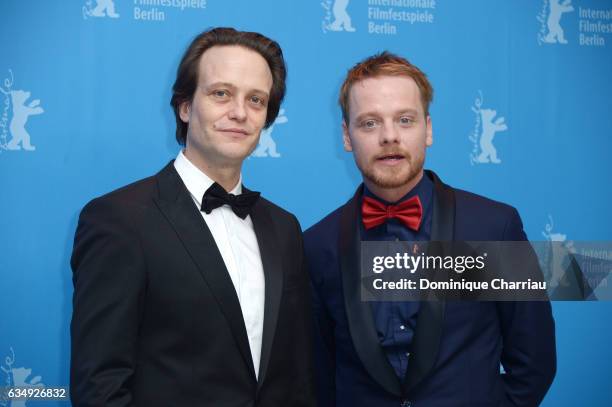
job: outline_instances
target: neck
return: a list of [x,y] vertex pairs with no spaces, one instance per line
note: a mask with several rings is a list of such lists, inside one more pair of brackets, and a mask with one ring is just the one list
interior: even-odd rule
[[408,182],[398,187],[392,188],[385,188],[375,184],[371,181],[367,179],[364,179],[364,183],[371,192],[378,197],[390,203],[394,203],[398,201],[412,190],[420,181],[424,175],[423,169],[420,173]]
[[187,159],[211,179],[219,184],[228,192],[235,188],[240,179],[241,165],[236,165],[212,163],[205,159],[199,155],[193,153],[190,149],[186,148],[183,153]]

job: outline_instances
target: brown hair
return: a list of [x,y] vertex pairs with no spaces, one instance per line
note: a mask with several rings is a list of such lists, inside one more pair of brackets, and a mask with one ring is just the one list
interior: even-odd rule
[[185,52],[178,67],[170,104],[174,110],[176,122],[176,138],[179,144],[185,145],[188,125],[180,119],[180,106],[184,103],[191,103],[194,94],[198,83],[198,65],[201,57],[205,51],[214,46],[238,45],[259,53],[267,62],[272,74],[273,82],[267,109],[267,115],[264,128],[269,127],[277,117],[285,92],[286,68],[281,48],[278,43],[258,33],[238,31],[232,28],[218,27],[206,31],[200,34],[194,39]]
[[392,53],[386,51],[370,56],[357,64],[349,70],[340,90],[339,101],[344,121],[348,124],[349,120],[349,96],[350,90],[354,84],[364,79],[381,76],[407,76],[413,79],[416,83],[420,91],[421,101],[424,108],[425,115],[429,116],[429,105],[433,98],[433,89],[425,74],[420,69],[413,65],[406,59]]

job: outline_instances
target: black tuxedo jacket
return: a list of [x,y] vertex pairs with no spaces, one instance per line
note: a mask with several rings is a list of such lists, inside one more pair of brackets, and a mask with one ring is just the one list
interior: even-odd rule
[[[348,202],[305,232],[305,250],[313,287],[315,318],[316,369],[319,407],[399,407],[485,407],[514,406],[533,407],[540,403],[552,382],[556,369],[555,332],[550,304],[546,301],[537,302],[426,301],[421,303],[406,376],[402,381],[398,378],[380,345],[369,303],[361,301],[359,264],[360,254],[359,212],[362,192],[361,187]],[[426,171],[434,183],[433,210],[431,241],[526,241],[520,217],[513,207],[444,185],[433,172]],[[500,361],[507,372],[500,375]]]
[[239,302],[221,255],[207,226],[171,162],[157,174],[96,199],[87,204],[80,215],[71,262],[74,282],[73,313],[71,328],[71,396],[74,407],[89,406],[195,407],[200,406],[314,406],[312,371],[310,296],[304,262],[300,226],[294,216],[261,197],[250,213],[261,254],[265,277],[265,309],[261,358],[258,381],[255,374],[246,331]]

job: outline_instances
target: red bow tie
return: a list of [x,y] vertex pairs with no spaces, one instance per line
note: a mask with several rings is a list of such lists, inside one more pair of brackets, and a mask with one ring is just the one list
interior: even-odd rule
[[422,218],[422,206],[419,197],[415,196],[397,205],[386,205],[375,199],[364,196],[362,206],[362,216],[364,225],[366,230],[382,224],[388,219],[395,218],[399,220],[406,226],[414,231],[418,231]]

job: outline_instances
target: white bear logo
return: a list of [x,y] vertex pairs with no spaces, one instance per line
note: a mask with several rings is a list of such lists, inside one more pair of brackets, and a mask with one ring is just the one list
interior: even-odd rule
[[342,31],[353,32],[357,30],[352,26],[351,19],[347,11],[349,0],[335,0],[332,9],[333,15],[335,20],[330,24],[327,28],[332,31]]
[[549,0],[549,12],[547,22],[548,33],[542,40],[543,42],[550,43],[554,43],[567,44],[567,41],[564,36],[564,32],[560,24],[562,14],[575,10],[571,4],[571,0],[566,0],[562,2],[559,0]]
[[[21,367],[19,368],[12,368],[11,372],[13,377],[13,386],[20,388],[32,388],[36,387],[40,388],[44,388],[45,386],[41,381],[41,376],[36,376],[30,379],[30,377],[32,370],[28,368]],[[26,400],[11,400],[11,407],[26,407]]]
[[489,162],[497,164],[501,163],[501,161],[497,155],[497,151],[493,143],[493,139],[496,133],[500,131],[506,131],[508,128],[503,117],[499,117],[494,121],[497,111],[490,109],[481,109],[480,112],[482,123],[482,131],[479,139],[480,149],[481,150],[480,154],[476,159],[477,162],[482,163],[487,163]]
[[6,145],[6,150],[19,150],[22,148],[27,151],[34,151],[35,147],[31,143],[30,136],[25,127],[27,121],[29,116],[41,114],[45,111],[39,105],[41,100],[37,99],[31,101],[26,107],[25,103],[31,95],[30,93],[22,90],[10,91],[13,111],[13,115],[9,127],[12,138]]
[[115,5],[113,0],[96,0],[96,5],[94,8],[92,0],[88,0],[83,8],[83,16],[86,20],[87,17],[103,17],[118,18],[119,14],[115,10]]
[[279,115],[278,116],[271,126],[261,132],[261,134],[258,146],[252,154],[255,157],[265,157],[269,156],[275,158],[281,157],[281,154],[277,152],[276,144],[272,137],[272,133],[274,128],[276,124],[280,124],[288,122],[288,118],[284,114],[284,109],[280,109]]
[[564,262],[569,252],[570,253],[575,253],[575,249],[572,241],[567,239],[567,235],[562,233],[554,232],[554,223],[552,215],[548,214],[549,221],[545,226],[545,230],[541,234],[550,242],[551,256],[548,265],[550,269],[545,269],[545,273],[549,279],[549,286],[554,287],[560,285],[567,286],[569,285],[568,281],[564,278],[565,274],[564,269]]
[[555,232],[553,233],[554,226],[554,222],[552,217],[549,213],[548,217],[550,222],[545,225],[545,231],[542,232],[542,235],[548,240],[552,242],[564,242],[567,240],[567,236],[568,235]]
[[474,144],[470,156],[470,163],[492,163],[497,164],[502,163],[497,154],[497,150],[493,144],[493,140],[497,132],[508,130],[504,117],[499,117],[496,119],[497,112],[493,109],[483,108],[483,99],[482,91],[478,90],[479,95],[471,108],[476,115],[474,128],[468,139]]

